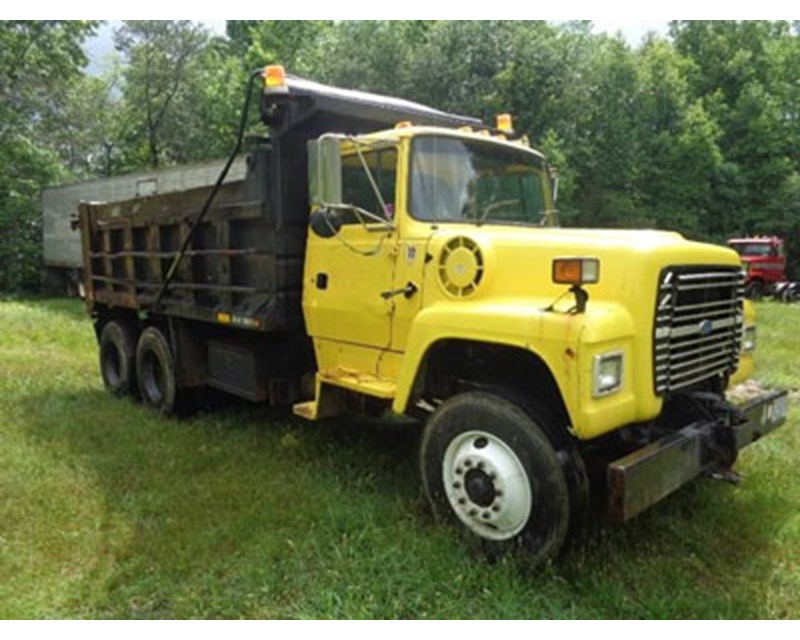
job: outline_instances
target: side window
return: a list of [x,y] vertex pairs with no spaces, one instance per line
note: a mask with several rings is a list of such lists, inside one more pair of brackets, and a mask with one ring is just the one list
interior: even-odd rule
[[[386,206],[386,211],[382,211],[381,204],[372,186],[358,153],[348,154],[342,158],[342,199],[344,204],[350,204],[375,214],[382,215],[391,220],[394,216],[394,207],[397,167],[397,150],[393,148],[377,150],[363,151],[362,155],[375,181]],[[342,223],[347,224],[359,223],[358,217],[353,213],[345,213],[342,217]]]

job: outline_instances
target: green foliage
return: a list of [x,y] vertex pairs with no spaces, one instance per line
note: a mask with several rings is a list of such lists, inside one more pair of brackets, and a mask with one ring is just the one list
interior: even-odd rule
[[331,59],[331,52],[323,51],[326,35],[332,23],[328,21],[254,21],[247,29],[246,41],[248,45],[244,58],[247,71],[260,68],[268,64],[281,64],[297,75],[313,74],[318,69],[324,58]]
[[54,183],[62,174],[56,158],[47,151],[40,148],[24,135],[6,139],[0,150],[0,164],[4,169],[0,174],[0,291],[21,289],[30,290],[38,289],[41,277],[42,257],[42,220],[38,202],[42,186]]
[[117,65],[102,76],[81,76],[70,82],[65,91],[61,108],[50,118],[42,123],[41,127],[48,137],[49,145],[59,157],[63,167],[73,179],[89,179],[99,176],[108,177],[121,171],[121,157],[123,150],[125,127],[120,89],[122,81],[121,68]]
[[58,109],[58,98],[69,80],[79,75],[79,70],[87,61],[80,44],[94,30],[96,23],[84,21],[3,21],[0,25],[0,144],[5,144],[6,138],[23,132],[30,133],[35,127],[38,120],[45,119]]
[[[228,21],[226,37],[211,37],[199,24],[183,21],[126,21],[115,33],[121,62],[102,78],[81,75],[85,57],[80,44],[96,25],[88,22],[4,22],[0,27],[0,146],[7,161],[28,143],[37,149],[43,167],[58,158],[62,175],[74,179],[117,174],[138,169],[222,157],[231,149],[248,72],[270,63],[282,63],[288,72],[332,84],[399,96],[492,122],[498,112],[512,112],[516,130],[550,155],[561,170],[560,212],[562,221],[569,225],[673,228],[695,238],[724,241],[727,236],[754,233],[785,233],[792,257],[800,251],[800,221],[797,202],[800,165],[800,38],[796,22],[675,21],[668,39],[651,36],[634,49],[620,38],[593,34],[589,22],[431,21],[286,21]],[[33,174],[51,180],[59,173],[49,168]],[[33,227],[15,213],[26,238]],[[29,199],[26,210],[33,220],[35,203]],[[7,227],[13,211],[7,206],[3,216]],[[8,193],[27,192],[10,185]]]
[[0,167],[4,168],[0,174],[0,291],[22,289],[36,290],[39,286],[42,260],[41,217],[38,204],[42,188],[57,181],[63,174],[43,123],[49,123],[58,117],[60,106],[72,83],[80,78],[80,68],[87,62],[80,43],[93,31],[96,23],[81,21],[60,22],[4,21],[0,25]]
[[[800,46],[788,23],[757,21],[674,22],[671,29],[676,50],[692,62],[691,72],[687,74],[694,98],[701,101],[721,132],[718,141],[722,161],[715,171],[707,201],[706,229],[719,237],[731,233],[776,233],[787,207],[785,196],[791,190],[790,181],[800,166],[798,117],[798,90],[796,80],[800,62]],[[800,244],[800,237],[789,235],[790,246]]]
[[189,21],[126,21],[114,34],[115,46],[126,59],[124,94],[126,111],[125,116],[128,127],[125,135],[129,148],[131,165],[146,164],[153,168],[170,161],[168,146],[164,142],[165,132],[170,130],[169,121],[174,112],[172,104],[186,84],[208,39],[208,35],[203,28]]
[[492,107],[497,103],[497,87],[495,80],[502,71],[510,53],[515,29],[515,23],[494,21],[486,22],[462,21],[442,21],[433,24],[426,33],[424,41],[410,52],[410,60],[403,70],[409,74],[405,82],[409,87],[409,96],[444,110],[493,119]]
[[165,120],[164,130],[161,137],[164,148],[168,150],[170,162],[179,164],[226,157],[232,147],[239,121],[247,75],[238,60],[228,55],[223,46],[206,47],[198,56],[187,75],[183,89],[176,94]]

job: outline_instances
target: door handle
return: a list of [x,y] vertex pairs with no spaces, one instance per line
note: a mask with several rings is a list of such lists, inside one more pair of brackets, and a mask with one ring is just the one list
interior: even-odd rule
[[412,282],[408,282],[403,288],[381,292],[380,295],[384,300],[388,300],[393,297],[399,295],[403,295],[406,299],[410,299],[418,290],[418,286]]

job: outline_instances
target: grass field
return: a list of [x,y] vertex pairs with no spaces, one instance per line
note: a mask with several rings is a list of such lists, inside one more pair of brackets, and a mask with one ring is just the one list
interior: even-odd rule
[[[310,424],[262,408],[240,404],[182,421],[164,421],[136,403],[110,398],[101,388],[92,328],[78,301],[0,301],[0,618],[171,618],[175,617],[322,618],[651,618],[800,618],[800,435],[796,403],[787,426],[743,453],[737,468],[746,476],[740,487],[699,480],[625,526],[596,525],[557,565],[532,574],[517,557],[487,565],[457,535],[433,521],[421,492],[416,459],[418,429],[404,424],[357,421]],[[759,372],[763,383],[800,388],[800,305],[790,307],[764,303],[759,308]]]

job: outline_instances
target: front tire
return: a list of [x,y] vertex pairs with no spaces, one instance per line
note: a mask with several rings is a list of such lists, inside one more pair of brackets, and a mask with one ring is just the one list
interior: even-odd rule
[[539,565],[554,558],[564,542],[569,526],[570,503],[568,486],[558,457],[544,430],[542,418],[533,416],[509,400],[487,392],[470,392],[450,398],[427,420],[421,450],[421,465],[424,488],[436,515],[443,519],[460,524],[483,543],[484,549],[494,556],[519,546],[529,553],[532,564]]

